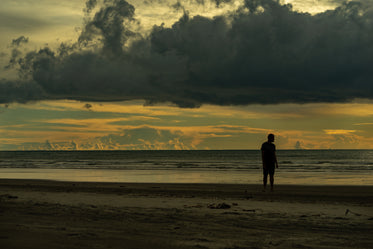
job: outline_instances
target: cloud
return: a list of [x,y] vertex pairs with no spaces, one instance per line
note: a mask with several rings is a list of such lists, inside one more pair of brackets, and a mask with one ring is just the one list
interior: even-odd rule
[[352,130],[338,129],[333,129],[335,130],[329,129],[327,129],[323,131],[325,132],[325,133],[329,135],[344,135],[354,133],[356,132],[356,130]]
[[92,10],[92,9],[96,7],[97,3],[97,0],[87,0],[86,3],[86,8],[84,10],[88,15]]
[[23,36],[18,37],[17,39],[13,39],[12,41],[12,45],[15,46],[21,46],[19,45],[28,43],[29,39],[30,38]]
[[[135,10],[133,6],[123,0],[104,1],[104,5],[94,16],[92,20],[88,21],[82,33],[79,38],[79,42],[88,42],[92,40],[94,36],[98,35],[102,38],[103,42],[103,53],[111,52],[113,55],[122,54],[122,48],[128,37],[132,35],[132,32],[125,28],[123,24],[124,20],[132,20]],[[87,0],[87,11],[90,11],[97,3],[97,1]]]
[[191,137],[187,137],[180,132],[174,132],[166,130],[147,127],[141,127],[139,128],[123,130],[121,134],[111,134],[104,136],[85,139],[79,139],[71,141],[58,141],[54,142],[47,140],[46,142],[34,143],[24,143],[17,149],[30,150],[105,150],[176,150],[195,149]]
[[87,102],[84,106],[84,108],[87,108],[85,109],[90,110],[92,107],[92,105],[88,103]]
[[40,100],[45,98],[44,94],[44,90],[42,89],[40,85],[35,82],[14,81],[0,80],[0,97],[1,103],[7,103],[16,102],[23,103]]
[[373,124],[373,123],[357,123],[353,125],[366,126],[364,125],[368,126],[372,126]]
[[[245,4],[232,13],[211,18],[200,16],[190,17],[187,11],[172,27],[154,26],[149,35],[137,33],[132,28],[139,21],[134,19],[135,8],[124,0],[107,0],[103,2],[87,1],[86,11],[88,16],[78,42],[69,45],[65,44],[55,51],[47,47],[15,58],[23,83],[1,80],[0,85],[4,91],[0,96],[0,103],[46,99],[71,99],[85,101],[112,101],[141,99],[150,104],[161,102],[171,102],[181,107],[197,107],[204,104],[227,105],[267,104],[288,103],[348,102],[357,98],[373,99],[373,90],[372,86],[373,74],[369,66],[373,64],[373,13],[370,1],[345,2],[338,8],[314,15],[294,11],[290,5],[282,5],[273,0],[246,0]],[[93,17],[89,17],[89,11],[99,8]],[[30,89],[30,96],[26,95],[24,89]],[[227,1],[216,1],[217,5]]]
[[29,42],[29,38],[24,36],[21,36],[17,38],[12,40],[11,47],[13,47],[12,51],[11,52],[11,57],[10,57],[8,65],[5,66],[5,69],[9,69],[20,63],[21,63],[23,54],[19,48],[23,46],[22,45],[26,44]]
[[300,141],[296,141],[295,146],[294,144],[294,149],[298,149],[296,150],[302,149],[302,146]]
[[[217,8],[221,7],[221,6],[226,3],[230,3],[233,1],[231,0],[193,0],[195,1],[191,0],[193,1],[189,1],[189,4],[193,3],[199,5],[206,5],[208,3],[214,3]],[[179,10],[185,10],[184,6],[181,2],[180,0],[177,0],[176,3],[175,3],[171,5],[174,9]]]

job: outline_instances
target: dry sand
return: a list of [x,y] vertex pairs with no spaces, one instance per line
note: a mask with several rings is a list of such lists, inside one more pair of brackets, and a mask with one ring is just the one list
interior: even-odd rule
[[247,248],[373,248],[373,186],[316,186],[282,185],[276,186],[275,192],[263,192],[260,185],[194,184],[148,184],[64,182],[29,180],[10,180],[0,179],[0,249],[54,248],[65,248],[73,249],[78,248],[206,248],[238,249]]

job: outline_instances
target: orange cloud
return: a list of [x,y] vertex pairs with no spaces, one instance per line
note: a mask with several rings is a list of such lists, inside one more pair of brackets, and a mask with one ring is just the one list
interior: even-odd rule
[[352,130],[336,129],[328,129],[324,130],[325,133],[329,135],[342,135],[354,133],[356,132],[356,130]]

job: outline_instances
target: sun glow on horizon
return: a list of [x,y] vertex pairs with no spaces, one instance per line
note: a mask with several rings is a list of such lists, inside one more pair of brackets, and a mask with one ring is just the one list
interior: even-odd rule
[[276,143],[280,149],[299,149],[362,148],[373,149],[373,134],[369,120],[373,118],[373,104],[364,103],[326,104],[293,104],[273,105],[225,106],[204,105],[200,108],[190,109],[182,109],[167,105],[145,106],[143,101],[135,101],[111,103],[90,103],[67,100],[58,101],[43,101],[30,104],[13,104],[1,109],[3,118],[0,122],[0,131],[3,135],[0,140],[2,150],[13,149],[51,149],[51,143],[54,149],[209,149],[257,149],[258,145],[263,141],[268,133],[276,133]]

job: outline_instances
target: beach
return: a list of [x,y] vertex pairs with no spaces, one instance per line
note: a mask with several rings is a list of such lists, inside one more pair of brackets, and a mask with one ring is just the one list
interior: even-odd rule
[[277,185],[274,192],[262,192],[261,185],[229,184],[193,184],[73,182],[30,180],[0,179],[0,247],[5,249],[20,248],[198,248],[236,249],[240,248],[370,248],[373,243],[371,233],[373,226],[373,186],[323,186]]

